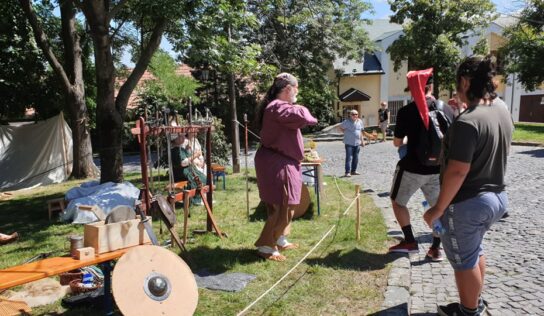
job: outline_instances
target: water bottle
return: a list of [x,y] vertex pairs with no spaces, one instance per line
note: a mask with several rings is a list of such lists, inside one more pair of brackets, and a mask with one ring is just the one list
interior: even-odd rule
[[432,222],[433,229],[433,233],[437,236],[442,236],[445,232],[445,230],[441,223],[439,219],[437,219]]
[[[437,219],[432,222],[432,230],[434,235],[438,237],[442,236],[445,232],[445,230],[441,223],[439,219]],[[425,212],[429,207],[429,203],[425,200],[423,202],[422,200],[423,211]]]

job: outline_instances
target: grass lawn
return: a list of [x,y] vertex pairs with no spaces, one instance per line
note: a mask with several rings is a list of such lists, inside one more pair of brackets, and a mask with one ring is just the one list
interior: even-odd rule
[[544,123],[515,123],[515,129],[513,137],[513,141],[535,142],[544,145]]
[[[323,177],[326,184],[321,197],[321,216],[317,216],[315,202],[303,218],[297,219],[293,224],[290,240],[300,244],[300,248],[286,252],[287,262],[279,263],[262,260],[257,256],[253,245],[264,223],[265,213],[264,208],[258,206],[258,195],[254,172],[250,175],[250,216],[247,218],[245,198],[245,178],[243,174],[227,176],[227,188],[224,192],[220,183],[214,194],[214,212],[219,226],[229,237],[221,240],[211,234],[193,236],[187,246],[189,254],[195,263],[196,270],[206,269],[212,272],[243,272],[258,276],[242,292],[231,293],[199,289],[199,302],[195,315],[235,315],[267,290],[312,248],[334,224],[335,229],[305,262],[249,311],[247,315],[307,315],[356,314],[361,315],[380,311],[389,265],[394,258],[386,254],[388,241],[386,230],[379,209],[374,206],[370,198],[362,195],[361,212],[361,241],[355,240],[355,205],[344,217],[342,214],[351,201],[342,198],[337,189],[351,199],[354,195],[354,186],[350,183],[338,180],[338,189],[335,184],[336,180],[330,177]],[[52,252],[56,255],[64,255],[67,236],[76,233],[82,234],[83,226],[47,221],[46,200],[62,196],[66,190],[82,181],[69,181],[62,184],[48,186],[26,191],[15,192],[12,196],[3,196],[0,208],[0,232],[7,233],[18,231],[21,237],[18,242],[0,247],[0,269],[16,265],[37,254],[44,252]],[[97,309],[67,310],[57,303],[33,309],[35,315],[58,313],[66,315],[97,315]],[[193,207],[188,229],[205,229],[205,210],[201,207]],[[128,175],[127,179],[139,186],[139,175]],[[163,241],[170,238],[165,229],[159,239]],[[159,223],[154,221],[155,233],[159,233]],[[178,216],[180,227],[184,216]],[[170,249],[178,253],[177,248]]]

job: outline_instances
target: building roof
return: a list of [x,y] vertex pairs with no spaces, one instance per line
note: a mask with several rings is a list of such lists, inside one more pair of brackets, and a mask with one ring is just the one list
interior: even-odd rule
[[387,33],[390,35],[394,32],[402,30],[402,25],[390,22],[389,19],[374,19],[376,20],[371,20],[371,24],[363,26],[368,33],[371,40],[376,41],[381,37],[383,39],[383,35]]
[[519,18],[513,15],[510,16],[502,15],[496,19],[492,22],[504,28],[510,26],[514,24],[518,21]]
[[340,58],[334,61],[333,64],[334,69],[342,71],[342,75],[347,76],[357,75],[378,74],[384,74],[384,72],[380,62],[374,53],[365,52],[364,54],[363,61],[346,60],[345,58]]
[[363,101],[368,101],[372,98],[370,96],[363,92],[354,88],[350,88],[339,96],[340,101],[344,102]]

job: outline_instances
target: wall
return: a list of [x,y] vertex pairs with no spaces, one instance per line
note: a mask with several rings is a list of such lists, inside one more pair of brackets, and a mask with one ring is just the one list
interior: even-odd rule
[[357,105],[357,109],[361,116],[364,116],[364,120],[365,126],[373,125],[377,125],[377,114],[381,98],[380,93],[380,79],[381,75],[375,74],[377,75],[361,75],[349,77],[349,76],[342,77],[340,81],[340,94],[351,88],[359,90],[370,96],[370,101],[346,102],[340,102],[340,108],[337,114],[341,117],[343,107],[349,105]]

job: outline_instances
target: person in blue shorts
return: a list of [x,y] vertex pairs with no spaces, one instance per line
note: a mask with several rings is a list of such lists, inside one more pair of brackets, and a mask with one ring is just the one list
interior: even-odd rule
[[502,217],[506,210],[508,202],[504,179],[508,154],[513,132],[513,124],[506,106],[496,95],[493,79],[497,71],[494,57],[473,56],[465,59],[458,68],[456,77],[458,97],[467,104],[467,109],[459,115],[450,127],[444,139],[444,158],[441,168],[441,188],[436,204],[424,214],[424,220],[431,227],[434,220],[440,220],[445,231],[442,237],[443,248],[454,271],[460,302],[438,307],[438,315],[482,315],[486,308],[481,296],[484,283],[485,267],[485,257],[482,246],[483,237],[490,227]]

